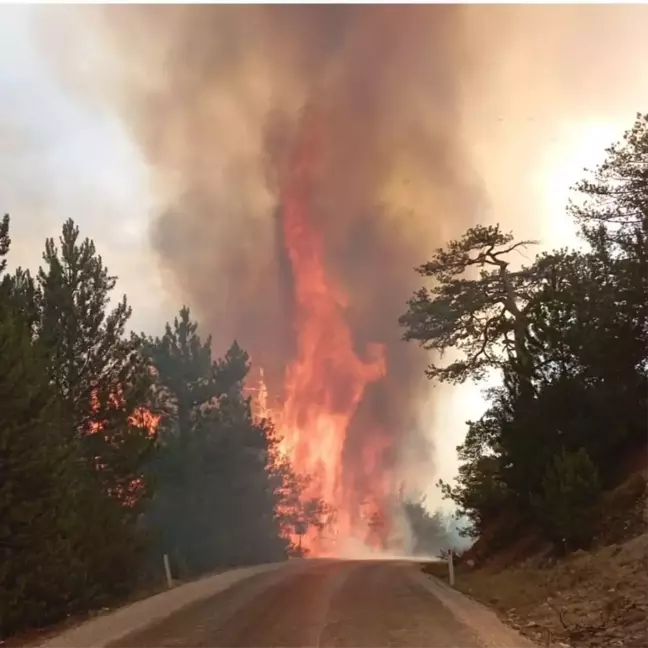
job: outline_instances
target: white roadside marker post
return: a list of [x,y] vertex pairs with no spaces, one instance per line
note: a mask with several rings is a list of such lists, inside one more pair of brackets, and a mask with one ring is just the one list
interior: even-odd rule
[[167,556],[166,552],[163,556],[163,559],[166,577],[168,589],[173,587],[173,580],[171,572],[168,554]]

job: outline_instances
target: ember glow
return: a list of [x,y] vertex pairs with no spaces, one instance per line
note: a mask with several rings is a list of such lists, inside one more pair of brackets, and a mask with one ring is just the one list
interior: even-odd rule
[[[137,406],[128,417],[128,423],[132,426],[146,431],[148,436],[153,439],[156,435],[158,427],[161,420],[161,416],[154,414],[146,408]],[[110,496],[118,500],[126,507],[135,506],[142,496],[143,482],[141,478],[134,478],[128,483],[109,491]],[[107,423],[105,419],[98,416],[100,409],[100,403],[98,393],[94,390],[91,395],[91,407],[93,414],[87,425],[88,435],[101,434],[106,427]],[[108,396],[108,408],[117,411],[124,410],[124,398],[118,390]],[[99,471],[105,469],[105,465],[97,460],[94,468]],[[105,439],[111,440],[108,434]]]
[[137,407],[129,417],[129,423],[135,427],[146,429],[150,437],[155,437],[161,419],[161,415],[155,415],[149,410],[143,407]]
[[[155,437],[162,416],[154,414],[146,408],[142,407],[136,407],[128,418],[128,423],[134,427],[147,430],[149,437]],[[94,416],[88,423],[88,429],[90,434],[94,434],[98,433],[104,428],[106,424],[104,420],[100,420],[96,415],[100,409],[100,405],[99,398],[96,391],[93,391],[91,397],[91,406]],[[124,410],[124,400],[122,396],[119,392],[109,394],[108,405],[109,409],[118,410]]]

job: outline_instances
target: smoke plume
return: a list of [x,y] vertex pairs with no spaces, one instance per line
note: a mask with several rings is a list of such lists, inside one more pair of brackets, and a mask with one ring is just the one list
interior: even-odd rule
[[[286,370],[297,354],[294,269],[287,255],[280,190],[307,114],[316,111],[324,150],[310,181],[307,224],[322,242],[324,271],[337,292],[356,354],[365,358],[368,345],[383,345],[386,369],[382,378],[366,385],[344,438],[342,482],[353,481],[353,497],[365,498],[405,457],[412,476],[417,472],[412,458],[429,470],[431,453],[417,417],[426,358],[419,350],[402,344],[397,321],[417,280],[412,267],[426,258],[432,246],[465,228],[474,216],[479,195],[460,146],[460,104],[457,71],[463,64],[456,42],[458,12],[448,7],[277,7],[176,7],[106,9],[103,19],[113,45],[132,69],[122,72],[123,114],[155,173],[156,182],[170,191],[168,206],[153,225],[153,243],[179,294],[193,307],[221,350],[235,338],[250,352],[254,364],[264,368],[270,394],[283,401]],[[343,399],[349,384],[328,385]],[[341,374],[331,371],[331,381]]]
[[460,112],[456,70],[461,65],[453,39],[456,19],[453,9],[414,7],[220,7],[166,7],[107,10],[106,19],[121,55],[135,68],[123,84],[124,112],[162,187],[173,187],[169,208],[154,223],[153,241],[163,264],[170,269],[179,289],[200,312],[201,318],[223,345],[238,337],[275,382],[294,350],[291,311],[292,281],[281,234],[277,185],[305,109],[313,106],[325,120],[326,156],[313,187],[311,223],[325,240],[326,269],[349,296],[347,317],[359,347],[369,341],[386,343],[389,349],[389,387],[380,399],[384,411],[380,415],[391,428],[408,428],[409,400],[417,395],[413,385],[420,382],[421,354],[400,344],[395,322],[416,279],[411,267],[428,256],[431,245],[462,229],[474,214],[476,193],[460,147]]
[[[385,375],[363,383],[358,407],[344,401],[347,383],[328,385],[331,394],[316,396],[333,411],[354,412],[344,438],[342,479],[357,497],[366,497],[381,481],[398,482],[405,466],[412,481],[431,469],[432,454],[420,420],[421,404],[428,394],[423,373],[426,355],[402,343],[396,321],[418,280],[412,268],[429,257],[431,251],[477,220],[489,220],[488,205],[500,208],[495,220],[514,221],[520,234],[537,233],[541,216],[528,199],[530,185],[514,181],[521,165],[531,167],[564,118],[598,117],[628,109],[628,95],[614,86],[623,64],[637,57],[637,15],[610,7],[509,8],[442,6],[121,6],[83,12],[86,26],[113,56],[109,75],[105,67],[98,93],[116,106],[153,172],[154,192],[164,207],[152,225],[152,241],[171,289],[191,305],[221,350],[235,338],[250,352],[254,365],[264,368],[270,394],[284,403],[287,369],[303,355],[299,326],[305,306],[296,299],[295,266],[287,242],[284,184],[293,183],[295,152],[304,148],[305,123],[317,123],[318,151],[309,166],[307,209],[298,227],[309,229],[321,250],[324,272],[360,363],[368,361],[371,345],[382,345]],[[82,83],[86,94],[93,81],[67,60],[71,83]],[[58,41],[53,49],[64,58],[66,45]],[[620,91],[605,93],[604,80]],[[609,55],[611,39],[621,50]]]

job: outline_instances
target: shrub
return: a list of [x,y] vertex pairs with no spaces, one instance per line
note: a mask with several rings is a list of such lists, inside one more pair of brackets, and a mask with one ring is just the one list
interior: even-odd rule
[[543,528],[548,538],[560,552],[565,552],[585,548],[591,543],[598,520],[598,509],[597,504],[602,490],[597,469],[584,448],[574,452],[563,451],[554,457],[547,467],[542,483],[542,494],[534,501]]

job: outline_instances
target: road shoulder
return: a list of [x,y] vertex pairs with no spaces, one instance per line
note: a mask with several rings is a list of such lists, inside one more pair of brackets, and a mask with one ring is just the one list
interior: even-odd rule
[[486,648],[535,648],[536,644],[502,622],[496,612],[448,585],[435,577],[419,571],[413,571],[412,578],[425,589],[434,596],[461,622],[470,628],[481,640]]
[[91,645],[95,648],[103,648],[118,641],[129,634],[140,631],[163,620],[170,615],[192,604],[212,596],[249,577],[288,566],[287,561],[239,568],[209,576],[171,589],[120,608],[110,613],[94,618],[34,646],[34,648],[86,648]]

